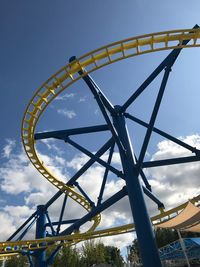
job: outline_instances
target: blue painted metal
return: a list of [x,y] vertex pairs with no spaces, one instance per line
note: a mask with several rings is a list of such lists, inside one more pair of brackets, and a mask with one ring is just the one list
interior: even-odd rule
[[[153,127],[153,131],[158,134],[162,136],[167,139],[168,139],[177,144],[183,147],[196,154],[199,154],[200,152],[196,147],[192,147],[191,145],[187,144],[184,142],[163,131],[155,127]],[[148,127],[148,124],[132,115],[128,114],[130,113],[124,113],[125,117],[130,119],[135,122],[145,127]]]
[[[172,59],[174,57],[175,60],[179,54],[181,50],[181,48],[179,49],[174,49],[160,64],[149,76],[139,87],[133,94],[125,103],[121,108],[121,112],[125,112],[130,105],[135,101],[138,96],[142,94],[142,93],[150,84],[165,68],[167,65],[168,61]],[[190,40],[185,40],[184,39],[183,44],[187,44]]]
[[36,220],[36,217],[33,217],[35,218],[31,221],[30,225],[29,223],[28,225],[20,235],[17,239],[17,241],[24,239],[23,238],[32,227],[34,224]]
[[146,188],[145,187],[141,187],[143,188],[143,192],[152,200],[158,205],[158,209],[164,208],[164,204],[150,191]]
[[[121,149],[124,149],[122,144],[120,140],[112,123],[108,115],[107,110],[111,115],[114,114],[114,108],[113,106],[107,98],[99,87],[98,87],[89,74],[88,74],[82,77],[83,79],[86,83],[94,96],[95,99],[98,105],[107,124],[112,134],[115,141]],[[76,61],[76,57],[74,56],[72,57],[71,57],[69,61],[72,62],[72,61]],[[82,71],[79,71],[80,76],[81,75],[85,74],[84,73],[83,69]]]
[[[159,249],[161,260],[184,260],[185,258],[181,245],[179,240],[176,241],[171,243]],[[184,238],[183,241],[185,246],[188,259],[199,259],[200,257],[200,238]]]
[[89,198],[89,197],[79,184],[80,183],[76,182],[74,184],[78,189],[83,196],[85,197],[92,207],[96,204]]
[[21,226],[6,240],[9,241],[10,241],[14,239],[27,224],[36,216],[37,216],[37,211],[35,211]]
[[[54,222],[50,222],[53,223],[51,224],[55,226],[60,225],[60,226],[64,224],[70,224],[74,223],[78,220],[80,219],[70,219],[68,220],[62,220],[61,223],[58,221]],[[45,226],[48,227],[51,225],[48,223],[46,223]]]
[[147,168],[163,166],[170,165],[186,163],[195,162],[200,161],[200,157],[198,156],[189,156],[187,157],[182,157],[170,159],[163,160],[159,160],[147,162],[144,162],[142,165],[143,168]]
[[[49,207],[61,196],[63,192],[59,191],[44,205],[38,206],[37,210],[8,240],[10,241],[15,237],[23,230],[19,238],[24,236],[32,224],[31,220],[37,218],[36,223],[36,238],[46,237],[46,227],[50,227],[53,235],[61,235],[70,234],[93,217],[104,210],[109,207],[128,194],[135,224],[144,267],[160,267],[161,265],[152,230],[150,221],[147,212],[143,196],[143,192],[159,206],[157,207],[163,207],[163,203],[156,198],[151,191],[151,187],[142,169],[151,167],[168,165],[180,163],[192,162],[200,160],[200,151],[190,146],[168,134],[154,127],[154,125],[162,98],[168,78],[171,66],[173,65],[181,50],[181,48],[172,51],[151,74],[122,106],[113,106],[112,104],[90,76],[85,73],[83,68],[79,73],[88,86],[91,92],[94,96],[107,124],[42,133],[35,133],[35,140],[50,138],[57,138],[65,141],[90,157],[90,158],[83,166],[67,183],[67,185],[76,185],[80,191],[92,205],[94,203],[83,190],[77,181],[94,163],[98,163],[105,167],[105,171],[97,203],[97,207],[93,206],[93,208],[88,214],[79,219],[71,220],[62,220],[67,199],[65,195],[58,222],[52,222],[46,212]],[[148,162],[143,162],[144,158],[151,135],[153,131],[186,148],[195,153],[196,157],[188,157]],[[165,71],[158,95],[150,120],[148,124],[134,117],[126,112],[126,110],[148,86],[164,69]],[[69,136],[74,135],[107,131],[110,130],[112,137],[94,154],[70,139]],[[146,134],[138,160],[134,154],[128,131],[126,124],[125,118],[129,118],[147,128]],[[105,201],[101,203],[108,174],[109,170],[126,181],[126,186],[121,190]],[[36,267],[46,266],[52,263],[61,246],[58,246],[48,259],[46,260],[45,250],[41,250],[34,253],[36,260]],[[113,167],[111,163],[115,143],[117,144],[120,154],[123,170],[122,172]],[[109,156],[107,162],[103,161],[100,157],[110,149]],[[60,233],[60,225],[72,223],[70,226]],[[146,187],[140,185],[139,177],[141,176]],[[58,225],[56,233],[52,226]],[[77,60],[74,56],[70,61]],[[185,44],[190,41],[187,40],[182,42]]]
[[46,262],[46,266],[51,266],[52,265],[54,260],[62,246],[59,245],[51,254],[47,260]]
[[64,198],[62,206],[60,215],[58,224],[56,232],[57,235],[60,231],[60,227],[62,223],[64,213],[67,201],[68,195],[65,195]]
[[137,167],[139,171],[140,171],[146,152],[153,129],[154,125],[158,112],[162,99],[166,86],[169,75],[170,71],[171,73],[171,63],[170,66],[168,66],[166,67],[164,75],[159,92],[155,103],[154,107],[146,133],[144,140],[137,163]]
[[99,206],[95,207],[88,213],[79,220],[69,227],[60,233],[59,235],[65,235],[70,234],[74,231],[75,231],[81,227],[79,226],[81,226],[88,221],[93,217],[100,213],[124,197],[127,193],[126,187],[123,187],[122,189],[111,197],[109,198],[101,204]]
[[[97,102],[98,102],[100,109],[103,108],[103,109],[106,108],[110,113],[114,112],[114,108],[111,102],[109,101],[105,95],[92,78],[89,74],[86,75],[85,76],[84,74],[84,70],[80,70],[79,73],[79,74],[84,76],[82,78],[88,86],[95,97]],[[74,56],[72,56],[69,60],[69,62],[73,62],[76,61],[76,57]]]
[[34,267],[34,266],[31,255],[28,253],[27,255],[30,266],[30,267]]
[[[54,229],[53,226],[53,225],[50,218],[47,209],[45,213],[46,217],[46,218],[48,222],[48,226],[50,227],[53,237],[56,233]],[[45,222],[44,228],[45,228],[47,224]]]
[[[146,187],[149,191],[153,191],[151,189],[151,186],[148,181],[145,174],[144,173],[141,167],[140,171],[140,175]],[[136,156],[134,153],[134,157],[137,165],[137,161],[138,161]]]
[[56,131],[44,132],[40,133],[36,133],[34,137],[36,141],[37,140],[52,138],[55,138],[63,140],[67,139],[65,138],[72,135],[83,134],[98,132],[106,131],[109,130],[108,126],[106,125],[97,125],[99,126],[94,126],[78,128],[64,130]]
[[118,170],[104,161],[100,158],[96,156],[92,153],[80,145],[73,141],[69,138],[68,138],[64,141],[68,143],[79,150],[83,153],[90,157],[90,158],[94,158],[93,159],[104,167],[109,169],[109,170],[115,174],[119,177],[123,177],[122,173]]
[[[36,223],[36,232],[35,237],[36,239],[40,238],[44,238],[46,235],[46,231],[45,227],[46,221],[46,210],[44,205],[41,205],[37,206],[37,213],[38,217]],[[46,252],[43,248],[42,250],[37,250],[34,255],[35,257],[35,267],[46,267]]]
[[[82,166],[77,172],[69,181],[67,184],[68,185],[73,185],[76,180],[85,172],[95,163],[95,158],[92,158]],[[110,138],[98,151],[94,154],[95,156],[100,158],[112,145],[114,142],[113,138]]]
[[[97,206],[100,204],[101,204],[102,199],[106,183],[108,175],[109,170],[108,169],[107,167],[105,170],[103,179],[99,195],[98,197]],[[114,150],[114,148],[115,144],[114,143],[110,149],[110,151],[107,163],[110,165],[111,163],[112,158]]]
[[142,188],[140,184],[138,176],[139,174],[136,168],[136,164],[133,151],[132,145],[130,141],[129,134],[127,129],[124,115],[120,111],[122,107],[116,106],[116,114],[113,118],[114,125],[117,131],[118,135],[122,142],[124,147],[126,148],[126,152],[122,151],[119,151],[125,177],[129,199],[130,204],[134,220],[137,235],[143,262],[144,267],[161,267],[161,264],[157,249],[149,217],[146,208],[143,195]]

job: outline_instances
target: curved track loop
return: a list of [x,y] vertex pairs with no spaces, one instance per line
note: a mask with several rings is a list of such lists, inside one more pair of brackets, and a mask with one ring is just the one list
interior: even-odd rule
[[[116,42],[86,54],[75,61],[66,65],[55,74],[48,79],[38,90],[33,97],[28,105],[23,118],[22,129],[22,139],[25,151],[28,157],[36,169],[51,183],[58,189],[70,197],[89,212],[91,209],[89,202],[81,195],[76,192],[74,188],[66,185],[51,173],[41,160],[35,148],[34,134],[37,123],[42,113],[51,102],[54,99],[65,89],[82,77],[78,73],[81,69],[83,72],[83,76],[105,66],[123,59],[147,53],[171,49],[178,48],[200,47],[200,28],[196,29],[188,29],[160,32],[135,37]],[[24,250],[30,250],[39,249],[48,246],[53,243],[53,245],[58,245],[61,241],[69,245],[86,239],[117,234],[128,232],[133,230],[133,225],[127,225],[120,227],[99,231],[94,231],[100,222],[101,217],[98,215],[93,218],[93,225],[86,233],[80,234],[73,234],[68,236],[15,242],[0,242],[0,253],[17,252]],[[153,223],[160,219],[179,211],[183,209],[184,204],[170,211],[166,212],[152,218]],[[192,40],[186,45],[182,45],[182,41],[190,39]],[[198,201],[200,199],[199,195],[194,202]]]
[[[79,234],[75,234],[64,236],[53,237],[33,240],[26,240],[14,242],[0,242],[0,257],[10,256],[14,255],[23,251],[30,251],[50,247],[54,247],[59,245],[64,246],[71,246],[78,242],[90,239],[116,235],[127,233],[134,231],[134,224],[128,224],[122,226],[101,230]],[[164,220],[168,220],[182,211],[186,206],[189,202],[186,202],[176,207],[152,217],[151,220],[154,226]],[[200,201],[200,194],[189,201],[194,204]]]

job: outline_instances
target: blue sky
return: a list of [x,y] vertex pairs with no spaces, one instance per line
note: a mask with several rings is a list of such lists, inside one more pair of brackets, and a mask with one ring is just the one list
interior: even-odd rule
[[[1,88],[0,111],[1,128],[0,151],[0,178],[1,182],[0,197],[1,215],[7,219],[12,230],[18,217],[13,215],[16,205],[21,215],[20,220],[27,216],[37,203],[33,201],[36,193],[40,201],[48,199],[46,195],[48,190],[53,194],[54,190],[45,181],[41,182],[46,190],[41,189],[36,182],[28,182],[28,176],[34,179],[37,175],[32,166],[28,164],[21,148],[21,142],[20,131],[22,119],[27,104],[39,86],[61,67],[67,63],[69,58],[74,55],[78,57],[103,45],[123,39],[148,33],[174,29],[191,28],[196,24],[200,24],[199,10],[200,4],[198,0],[190,2],[185,0],[172,2],[166,1],[129,0],[121,1],[117,0],[99,1],[88,0],[84,1],[44,0],[40,1],[9,0],[0,2],[0,25],[1,31],[0,54],[0,74]],[[198,146],[199,142],[200,127],[198,117],[200,111],[199,104],[199,71],[200,53],[199,48],[183,50],[174,66],[156,125],[172,134]],[[38,125],[38,131],[64,129],[73,127],[97,124],[103,121],[93,98],[85,85],[80,81],[63,93],[61,97],[53,102],[42,117]],[[114,104],[122,104],[134,90],[160,62],[168,52],[145,55],[120,62],[93,73],[92,76]],[[58,141],[44,144],[38,144],[38,148],[50,166],[61,174],[69,175],[78,168],[77,162],[82,156],[69,147],[66,151]],[[144,95],[135,103],[135,107],[131,107],[129,111],[141,118],[148,119],[155,95],[154,88],[159,86],[160,76]],[[150,157],[157,158],[161,153],[169,155],[169,146],[172,155],[179,155],[180,149],[165,142],[157,146],[163,139],[155,138],[150,145],[149,149]],[[96,138],[101,145],[108,136],[104,135],[94,138],[85,138],[81,137],[81,141],[94,151],[97,149]],[[140,128],[133,128],[133,140],[135,151],[139,149],[143,133]],[[119,220],[116,207],[112,214],[112,219],[105,224],[110,225],[130,216],[130,212],[125,213]],[[180,193],[175,188],[177,184],[170,182],[173,198],[169,201],[169,205],[173,206],[173,202]],[[153,182],[158,193],[163,193],[164,182],[168,183],[168,175],[163,175],[167,178],[161,185],[156,178]],[[194,188],[199,186],[196,172],[194,177]],[[186,192],[185,197],[191,197],[192,187],[190,187],[190,191]],[[113,185],[116,189],[120,187],[120,180]],[[161,171],[158,175],[155,170],[151,175],[159,176]],[[102,171],[96,167],[96,174]],[[19,174],[27,171],[27,176]],[[85,187],[93,187],[85,182]],[[111,176],[109,186],[112,187],[112,180]],[[120,246],[128,241],[124,239]],[[50,158],[56,155],[56,160]],[[118,207],[124,207],[122,202]],[[180,201],[184,199],[181,194]],[[168,196],[163,196],[164,201]],[[2,238],[7,237],[2,233]],[[38,176],[37,181],[42,178]],[[67,161],[65,165],[63,159]],[[8,228],[7,233],[11,233]]]

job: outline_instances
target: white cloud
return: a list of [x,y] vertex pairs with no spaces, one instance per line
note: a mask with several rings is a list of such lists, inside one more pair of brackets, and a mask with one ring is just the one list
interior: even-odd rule
[[67,167],[71,168],[78,171],[89,159],[89,157],[83,154],[77,154],[72,160],[67,162],[66,165],[67,163]]
[[14,223],[13,217],[8,214],[5,212],[0,211],[0,241],[5,241],[16,229],[16,227]]
[[55,140],[51,139],[41,139],[40,142],[44,144],[48,149],[48,150],[52,150],[53,151],[59,155],[62,155],[63,154],[63,150],[62,152],[61,149],[55,144]]
[[134,233],[127,233],[125,234],[117,235],[110,237],[105,237],[100,240],[106,245],[109,246],[115,246],[121,249],[123,249],[132,244],[132,242],[135,236]]
[[71,110],[63,109],[59,109],[58,108],[57,113],[62,115],[70,119],[74,118],[76,115],[75,111]]
[[35,210],[31,209],[27,206],[20,206],[6,205],[3,210],[6,212],[16,220],[14,221],[18,221],[19,217],[21,220],[22,218],[25,219],[31,215],[34,211]]
[[[0,222],[3,215],[4,219],[11,230],[7,231],[1,236],[5,237],[11,233],[16,228],[17,220],[20,222],[34,210],[37,205],[46,203],[49,199],[56,191],[53,186],[42,177],[33,167],[22,152],[16,154],[11,150],[9,160],[0,168],[1,185],[1,189],[5,192],[10,194],[25,193],[24,202],[21,206],[7,205],[0,213]],[[199,183],[200,163],[195,163],[167,166],[156,168],[149,168],[147,172],[153,191],[166,206],[168,208],[173,207],[199,193]],[[67,168],[69,172],[79,170],[89,158],[81,153],[77,155],[67,162],[64,158],[55,152],[53,158],[41,153],[42,159],[57,176],[63,179],[69,179],[65,169]],[[102,213],[102,221],[99,227],[101,229],[118,225],[132,222],[132,215],[129,204],[128,197],[124,198]],[[78,182],[92,200],[96,200],[100,189],[104,172],[104,168],[98,164],[93,164],[91,168],[79,178]],[[179,146],[171,142],[164,140],[158,144],[158,149],[152,156],[152,160],[156,160],[173,157],[185,156],[188,152]],[[122,188],[125,183],[122,179],[118,179],[110,175],[106,185],[103,200],[104,201]],[[105,244],[116,245],[121,248],[131,244],[133,237],[133,233],[101,239]],[[72,200],[68,199],[64,218],[77,218],[83,216],[85,213],[84,209],[78,205]],[[53,220],[57,220],[62,205],[63,197],[61,197],[49,208],[49,213]],[[193,146],[200,147],[200,135],[192,135],[181,139],[185,142],[189,143]],[[148,209],[151,214],[155,213],[156,205],[151,201],[147,200]],[[113,156],[113,162],[118,168],[120,163],[119,155],[116,151]],[[108,155],[104,154],[101,159],[106,160]],[[87,223],[81,228],[87,230]]]
[[[154,191],[164,203],[166,207],[171,208],[199,194],[200,192],[199,188],[200,184],[199,176],[200,174],[200,162],[192,162],[194,163],[181,164],[152,168],[147,169],[147,175],[151,177],[150,182]],[[158,143],[158,148],[157,152],[153,155],[151,160],[156,160],[187,156],[193,154],[187,150],[168,140],[163,141]],[[200,149],[200,136],[196,134],[197,135],[193,135],[185,137],[180,137],[179,139],[192,146]]]
[[15,146],[16,145],[15,140],[10,139],[6,139],[6,143],[8,143],[4,146],[3,150],[2,155],[3,158],[9,158],[11,153]]
[[58,101],[63,101],[70,98],[74,98],[75,94],[73,93],[69,93],[71,94],[66,93],[66,94],[59,96],[58,96],[54,99]]
[[83,96],[85,97],[81,97],[79,100],[80,104],[82,102],[85,102],[87,97],[88,96]]

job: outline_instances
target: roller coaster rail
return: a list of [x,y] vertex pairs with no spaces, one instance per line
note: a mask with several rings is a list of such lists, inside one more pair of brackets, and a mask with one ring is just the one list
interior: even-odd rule
[[[31,215],[17,231],[4,242],[0,242],[0,259],[21,253],[28,256],[31,266],[33,266],[31,257],[35,256],[35,267],[49,266],[62,246],[71,246],[83,240],[126,233],[136,230],[138,238],[144,267],[162,266],[160,260],[153,236],[151,225],[144,201],[143,194],[145,194],[157,204],[160,214],[151,218],[151,221],[154,225],[164,219],[168,219],[181,211],[187,205],[185,203],[168,211],[164,211],[164,205],[152,192],[151,187],[143,171],[144,168],[148,168],[161,166],[194,162],[200,160],[200,151],[154,126],[171,69],[183,48],[200,47],[200,30],[198,24],[192,29],[187,29],[161,32],[134,37],[110,44],[93,51],[79,58],[72,57],[69,63],[48,79],[36,92],[28,105],[23,118],[22,127],[22,141],[27,155],[29,159],[42,176],[59,190],[45,205],[38,206],[37,211]],[[106,123],[102,125],[97,125],[51,132],[35,133],[36,127],[40,117],[51,102],[68,87],[82,78],[87,84],[99,107]],[[105,66],[124,59],[148,53],[173,49],[170,53],[122,106],[113,106],[98,86],[90,76],[92,72]],[[54,175],[45,165],[36,149],[35,140],[53,138],[61,140],[72,146],[86,155],[90,158],[83,166],[66,184]],[[189,150],[193,156],[145,162],[144,157],[151,137],[152,131]],[[164,74],[149,123],[142,121],[126,111],[135,100],[163,70]],[[135,225],[130,224],[102,230],[96,230],[101,220],[100,213],[121,199],[128,194]],[[97,201],[92,201],[77,181],[96,161],[105,168],[104,176]],[[112,137],[94,154],[71,139],[75,135],[100,132],[110,131]],[[126,118],[146,128],[146,133],[139,156],[134,155],[126,124]],[[103,195],[109,171],[125,181],[126,185],[118,192],[103,202]],[[64,211],[68,196],[84,208],[88,213],[80,219],[63,221]],[[51,222],[47,209],[63,194],[65,195],[58,222]],[[115,145],[118,147],[123,171],[117,169],[111,165],[112,157]],[[36,240],[22,240],[30,229],[36,222]],[[79,232],[80,226],[90,220],[94,222],[85,234]],[[50,257],[46,259],[45,250],[49,247],[55,248]],[[102,155],[109,151],[108,162],[101,159]],[[200,195],[190,200],[196,204],[200,199]],[[65,224],[71,225],[61,232],[60,227]],[[50,227],[52,234],[46,235],[46,227]],[[142,187],[139,181],[140,177],[143,182]],[[56,231],[53,226],[57,226]]]

